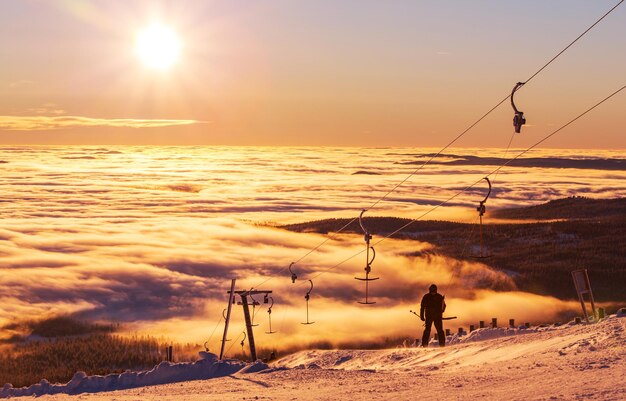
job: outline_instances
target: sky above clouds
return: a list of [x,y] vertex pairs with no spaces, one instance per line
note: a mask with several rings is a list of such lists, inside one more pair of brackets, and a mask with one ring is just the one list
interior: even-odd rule
[[[442,146],[506,95],[516,83],[527,78],[614,5],[618,1],[528,1],[523,3],[504,1],[331,1],[172,1],[0,0],[0,143],[15,144],[96,144],[410,146]],[[621,86],[626,68],[626,9],[622,5],[516,95],[518,105],[529,121],[523,132],[529,141],[543,136]],[[551,143],[550,147],[624,149],[622,116],[626,99],[621,93]],[[179,36],[182,48],[179,60],[167,71],[150,70],[138,60],[134,47],[137,34],[156,21],[170,27]],[[456,145],[467,147],[504,147],[511,132],[512,109],[507,102]]]

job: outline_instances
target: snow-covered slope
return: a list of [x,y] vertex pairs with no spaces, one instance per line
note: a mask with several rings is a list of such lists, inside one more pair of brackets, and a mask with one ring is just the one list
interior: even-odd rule
[[[81,395],[79,399],[118,400],[240,400],[255,399],[288,400],[413,400],[423,398],[447,400],[479,398],[489,400],[626,400],[626,317],[612,316],[596,324],[568,325],[526,329],[483,329],[465,336],[451,338],[452,345],[445,348],[403,348],[367,351],[361,350],[305,351],[281,359],[267,369],[251,373],[265,366],[257,364],[246,369],[233,363],[219,375],[205,375],[214,378],[169,384]],[[73,396],[62,394],[47,396],[52,400],[74,400]],[[215,371],[216,361],[205,362],[207,371]],[[186,368],[178,366],[178,374]],[[85,391],[97,391],[95,387]]]
[[326,369],[340,368],[353,370],[368,369],[379,371],[409,371],[414,368],[435,366],[437,367],[462,368],[475,365],[505,363],[522,357],[531,358],[552,353],[560,357],[573,353],[580,354],[595,352],[601,349],[607,352],[620,345],[624,345],[625,338],[624,327],[626,319],[612,317],[596,325],[575,325],[571,323],[566,325],[531,328],[490,328],[480,329],[465,335],[448,337],[450,346],[441,349],[431,340],[431,348],[402,348],[387,350],[358,350],[314,351],[303,352],[283,358],[279,363],[288,368],[300,368],[312,365]]

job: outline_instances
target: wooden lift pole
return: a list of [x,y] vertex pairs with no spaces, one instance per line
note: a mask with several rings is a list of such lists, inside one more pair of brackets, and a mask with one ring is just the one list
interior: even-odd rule
[[234,291],[236,279],[231,279],[231,285],[229,293],[229,298],[227,310],[227,314],[225,320],[225,326],[221,345],[221,349],[220,353],[219,360],[223,359],[224,352],[227,339],[227,335],[229,324],[231,313],[232,306],[234,295]]
[[[248,297],[260,294],[264,295],[264,303],[267,303],[269,299],[268,295],[272,293],[272,291],[253,290],[242,290],[234,291],[234,281],[233,279],[231,290],[228,292],[230,297],[229,309],[232,303],[232,299],[236,294],[240,296],[241,300],[241,304],[243,308],[246,327],[247,337],[248,338],[251,356],[253,362],[257,360],[256,350],[253,329],[252,319],[249,308]],[[227,318],[228,320],[230,317],[230,308]],[[226,333],[225,331],[224,341],[225,339]]]
[[256,350],[253,331],[252,327],[252,323],[247,297],[248,294],[242,292],[240,295],[243,308],[246,327],[250,350],[251,358],[252,362],[257,360]]

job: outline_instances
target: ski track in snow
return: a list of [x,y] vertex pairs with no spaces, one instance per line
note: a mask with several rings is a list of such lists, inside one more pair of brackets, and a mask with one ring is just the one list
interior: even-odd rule
[[[83,377],[71,387],[80,395],[59,394],[42,396],[42,400],[192,400],[351,400],[412,400],[419,399],[463,400],[479,398],[485,400],[626,400],[626,317],[614,315],[596,324],[567,325],[525,329],[482,329],[465,336],[451,338],[452,345],[445,348],[401,348],[381,350],[315,350],[299,352],[281,359],[269,366],[259,363],[246,365],[235,361],[228,361],[227,366],[217,367],[220,363],[205,355],[204,364],[210,367],[203,373],[212,379],[184,381],[186,368],[190,379],[197,378],[198,364],[162,364],[151,371],[178,372],[169,378],[176,382],[114,391],[101,391],[95,383],[105,383],[102,377]],[[31,389],[13,389],[5,387],[0,393],[5,398]],[[158,383],[168,382],[168,375],[153,376]],[[149,375],[145,373],[134,373],[136,377]]]

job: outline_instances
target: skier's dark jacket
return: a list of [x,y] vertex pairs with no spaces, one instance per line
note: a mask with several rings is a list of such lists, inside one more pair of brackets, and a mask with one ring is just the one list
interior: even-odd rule
[[[423,319],[425,315],[427,318],[432,320],[437,319],[441,319],[444,312],[446,308],[444,298],[441,294],[437,293],[428,293],[423,296],[421,303],[420,315]],[[426,315],[423,313],[426,312]]]

